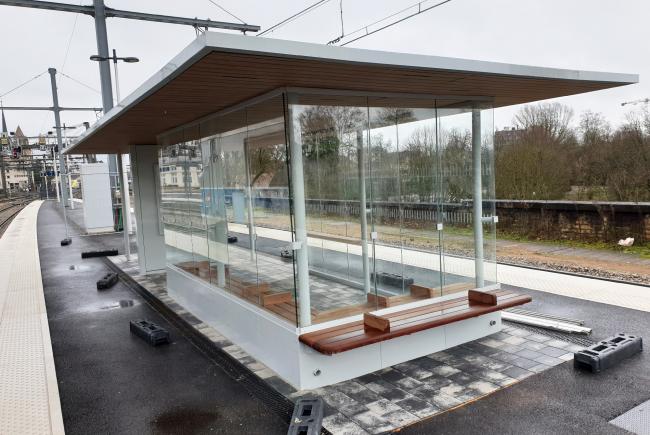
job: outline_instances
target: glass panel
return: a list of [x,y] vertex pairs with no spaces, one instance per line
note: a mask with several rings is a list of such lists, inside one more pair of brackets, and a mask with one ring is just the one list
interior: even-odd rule
[[242,110],[227,115],[220,119],[220,126],[229,129],[218,134],[219,145],[223,154],[224,166],[223,186],[225,193],[226,215],[227,214],[229,235],[237,238],[235,243],[228,243],[228,287],[230,291],[255,304],[259,304],[261,300],[261,293],[265,290],[259,286],[255,254],[251,247],[254,242],[254,227],[250,225],[253,221],[253,217],[248,189],[248,177],[245,146],[247,140],[246,111]]
[[398,125],[410,117],[408,110],[390,107],[388,99],[371,101],[370,114],[370,151],[369,155],[372,215],[372,230],[376,237],[373,241],[373,265],[372,269],[373,287],[378,296],[380,307],[391,305],[386,300],[396,295],[401,295],[408,290],[408,284],[405,285],[403,268],[402,229],[403,211],[401,198],[400,165],[400,141]]
[[432,108],[423,108],[401,109],[402,114],[398,124],[400,199],[402,207],[401,235],[403,264],[402,268],[403,284],[402,294],[409,295],[412,300],[436,297],[440,295],[441,287],[439,236],[436,226],[436,201],[438,197],[436,193],[438,172],[438,159],[435,140],[436,110]]
[[[436,119],[434,100],[409,101],[375,98],[370,100],[371,126],[371,171],[373,211],[373,230],[378,234],[375,243],[374,284],[379,295],[379,302],[391,306],[423,299],[439,296],[441,283],[439,237],[436,227],[436,190],[438,179],[438,162],[435,137]],[[418,103],[413,107],[398,107],[402,103]]]
[[441,242],[443,275],[442,280],[442,295],[465,291],[475,287],[474,256],[474,240],[472,226],[472,121],[471,106],[460,105],[456,102],[438,100],[438,129],[437,136],[441,170],[441,186],[440,205],[443,227]]
[[293,262],[284,248],[292,241],[291,220],[289,205],[289,183],[283,97],[278,96],[261,104],[249,107],[247,111],[248,124],[245,151],[247,159],[247,205],[251,211],[249,224],[253,227],[253,244],[258,284],[263,290],[261,304],[268,310],[295,323],[297,319]]
[[495,167],[494,160],[494,111],[490,108],[485,108],[480,111],[481,128],[482,166],[483,217],[485,222],[483,226],[484,234],[483,238],[484,242],[484,270],[485,286],[497,283],[496,233],[496,223],[494,219],[496,215]]
[[209,281],[210,279],[210,270],[208,258],[207,227],[207,222],[201,208],[202,200],[201,188],[203,181],[203,169],[201,144],[199,140],[193,140],[187,143],[187,150],[186,163],[184,172],[185,184],[187,189],[188,205],[191,235],[191,241],[195,272],[200,278]]
[[[438,145],[440,151],[442,170],[442,189],[441,206],[444,221],[443,242],[443,264],[444,272],[443,294],[458,292],[476,287],[480,279],[476,279],[477,270],[484,275],[483,285],[488,285],[496,282],[496,251],[495,224],[492,218],[495,213],[494,161],[493,150],[493,109],[486,105],[461,104],[451,101],[438,101],[439,109]],[[474,201],[474,181],[473,150],[474,146],[480,146],[481,172],[480,183],[481,201]],[[482,209],[481,224],[475,229],[473,213],[478,204]],[[476,249],[475,242],[482,237],[482,251]],[[474,126],[480,134],[478,138],[473,137]]]
[[[302,301],[305,301],[300,327],[383,308],[461,291],[475,287],[475,236],[473,228],[472,129],[480,121],[481,189],[482,199],[483,271],[486,285],[496,282],[495,226],[494,221],[493,109],[483,106],[474,118],[470,102],[406,98],[387,98],[307,94],[287,96],[292,103],[285,107],[284,96],[274,97],[239,110],[211,118],[173,134],[163,146],[160,157],[163,220],[169,262],[297,325]],[[304,230],[310,238],[303,246],[290,245]],[[297,297],[296,281],[299,274],[304,284],[302,298]],[[298,256],[307,255],[304,268],[298,268]],[[290,127],[291,145],[287,147],[286,125]],[[304,203],[297,202],[304,188]]]
[[[224,169],[223,156],[218,138],[214,135],[203,137],[201,144],[203,168],[201,182],[201,208],[205,221],[207,234],[209,265],[209,278],[211,283],[223,289],[227,289],[227,269],[229,262],[228,257],[226,207],[223,180]],[[207,133],[202,132],[202,136]]]
[[[366,173],[367,160],[361,155],[368,147],[367,134],[368,127],[367,102],[366,97],[350,97],[307,95],[299,95],[292,100],[290,121],[295,141],[291,146],[302,147],[302,180],[293,178],[292,184],[302,183],[304,188],[306,215],[306,226],[309,236],[309,289],[313,324],[376,309],[376,303],[365,294],[370,290],[369,258],[363,256],[369,235],[368,225],[362,217],[363,190],[366,179],[360,173]],[[366,187],[366,198],[370,197]]]
[[167,262],[192,273],[196,273],[192,249],[191,232],[191,224],[189,215],[188,194],[185,182],[185,176],[187,160],[187,148],[185,142],[179,144],[162,147],[159,166],[161,181],[161,211],[165,237]]

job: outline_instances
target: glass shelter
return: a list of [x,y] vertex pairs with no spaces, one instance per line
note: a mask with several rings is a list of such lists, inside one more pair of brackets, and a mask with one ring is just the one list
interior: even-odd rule
[[438,298],[477,288],[487,289],[496,285],[493,138],[493,113],[491,99],[438,98],[432,96],[284,88],[160,135],[159,163],[161,194],[160,206],[168,264],[209,284],[216,291],[223,291],[301,329],[386,308]]
[[90,128],[65,153],[78,154],[131,153],[135,202],[139,273],[165,273],[168,296],[298,389],[316,388],[349,379],[499,332],[502,310],[529,302],[531,298],[498,287],[495,248],[495,205],[492,109],[638,83],[638,75],[570,70],[329,46],[206,31]]

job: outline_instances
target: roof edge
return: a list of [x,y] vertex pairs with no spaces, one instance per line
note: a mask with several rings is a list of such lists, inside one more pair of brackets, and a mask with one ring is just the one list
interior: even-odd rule
[[331,62],[389,66],[401,68],[416,68],[445,71],[459,71],[499,75],[551,79],[601,82],[622,85],[638,83],[640,77],[636,74],[627,74],[540,67],[456,58],[393,52],[325,45],[270,38],[236,35],[218,32],[206,32],[200,35],[164,66],[103,116],[63,152],[67,154],[73,153],[77,147],[100,131],[105,125],[116,119],[130,108],[156,91],[180,74],[201,58],[213,51],[230,52],[308,59],[320,59]]

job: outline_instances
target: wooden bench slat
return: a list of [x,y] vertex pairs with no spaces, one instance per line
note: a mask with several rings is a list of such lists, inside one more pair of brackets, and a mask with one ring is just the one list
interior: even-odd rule
[[[461,296],[456,298],[450,299],[433,304],[426,305],[403,310],[393,313],[384,315],[391,318],[399,316],[406,316],[411,315],[417,313],[421,311],[425,311],[441,306],[458,303],[460,301],[467,301],[467,296]],[[496,293],[498,297],[504,296],[508,294],[514,294],[508,291],[500,291]]]
[[353,337],[328,343],[322,343],[318,342],[314,348],[320,352],[328,354],[338,353],[387,340],[387,339],[396,338],[436,327],[442,326],[459,321],[475,317],[495,311],[494,306],[468,306],[468,309],[438,316],[433,320],[426,322],[417,322],[392,328],[388,333],[363,334]]
[[[384,314],[382,316],[392,321],[407,318],[417,313],[418,314],[433,311],[439,311],[445,309],[451,308],[460,304],[467,304],[467,298],[463,297],[460,297],[436,303],[392,313]],[[318,339],[326,339],[332,336],[343,334],[352,331],[358,330],[358,326],[363,324],[363,322],[359,321],[345,324],[346,327],[337,326],[316,331],[310,334],[318,334]],[[506,291],[501,293],[510,293]]]
[[[438,309],[432,309],[425,311],[419,312],[417,316],[400,316],[400,320],[394,321],[393,318],[389,318],[391,326],[391,331],[396,331],[404,327],[415,324],[422,324],[430,321],[437,322],[436,318],[462,311],[466,311],[473,307],[468,302],[467,297],[460,300],[454,299],[455,304],[446,305],[440,308],[438,304],[432,304],[433,307],[438,306]],[[317,341],[323,345],[329,345],[346,340],[354,339],[356,337],[363,337],[364,332],[356,324],[354,328],[351,326],[344,331],[338,330],[334,330],[329,333],[327,337],[318,337]],[[511,293],[509,296],[514,297],[520,297],[520,295]],[[508,297],[504,302],[511,298]],[[381,317],[388,317],[384,315]]]
[[[388,321],[390,326],[388,331],[382,333],[379,329],[371,328],[364,329],[364,321],[356,321],[318,331],[301,335],[299,339],[303,343],[324,354],[332,354],[341,352],[441,326],[523,304],[531,301],[531,297],[504,290],[499,290],[477,295],[480,302],[470,301],[467,296],[448,300],[420,307],[398,311],[378,316]],[[491,305],[480,301],[490,302],[496,299],[496,305]]]

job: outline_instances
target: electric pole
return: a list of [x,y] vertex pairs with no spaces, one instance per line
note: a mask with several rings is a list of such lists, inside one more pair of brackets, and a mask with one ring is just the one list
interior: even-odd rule
[[59,177],[60,183],[61,197],[64,210],[68,203],[67,172],[65,165],[65,160],[63,156],[63,144],[60,117],[60,109],[58,99],[58,92],[56,84],[56,68],[48,68],[48,72],[50,76],[51,87],[52,89],[53,109],[55,121],[55,126],[57,141],[60,172],[61,172]]
[[[95,22],[96,39],[98,55],[106,60],[99,61],[99,67],[103,110],[105,116],[113,107],[113,102],[106,23],[106,17],[112,17],[186,25],[190,25],[196,29],[201,28],[216,28],[240,31],[244,33],[248,31],[255,32],[259,31],[260,27],[254,25],[222,22],[152,14],[106,8],[103,0],[93,0],[93,6],[78,5],[34,0],[0,0],[0,5],[16,6],[86,14],[93,17]],[[109,156],[109,174],[123,174],[122,159],[113,154]],[[124,181],[121,182],[123,223],[125,221],[126,213],[130,213],[125,200]],[[129,254],[128,232],[125,227],[125,254]],[[116,185],[118,177],[110,183]],[[60,135],[58,128],[56,133]]]

